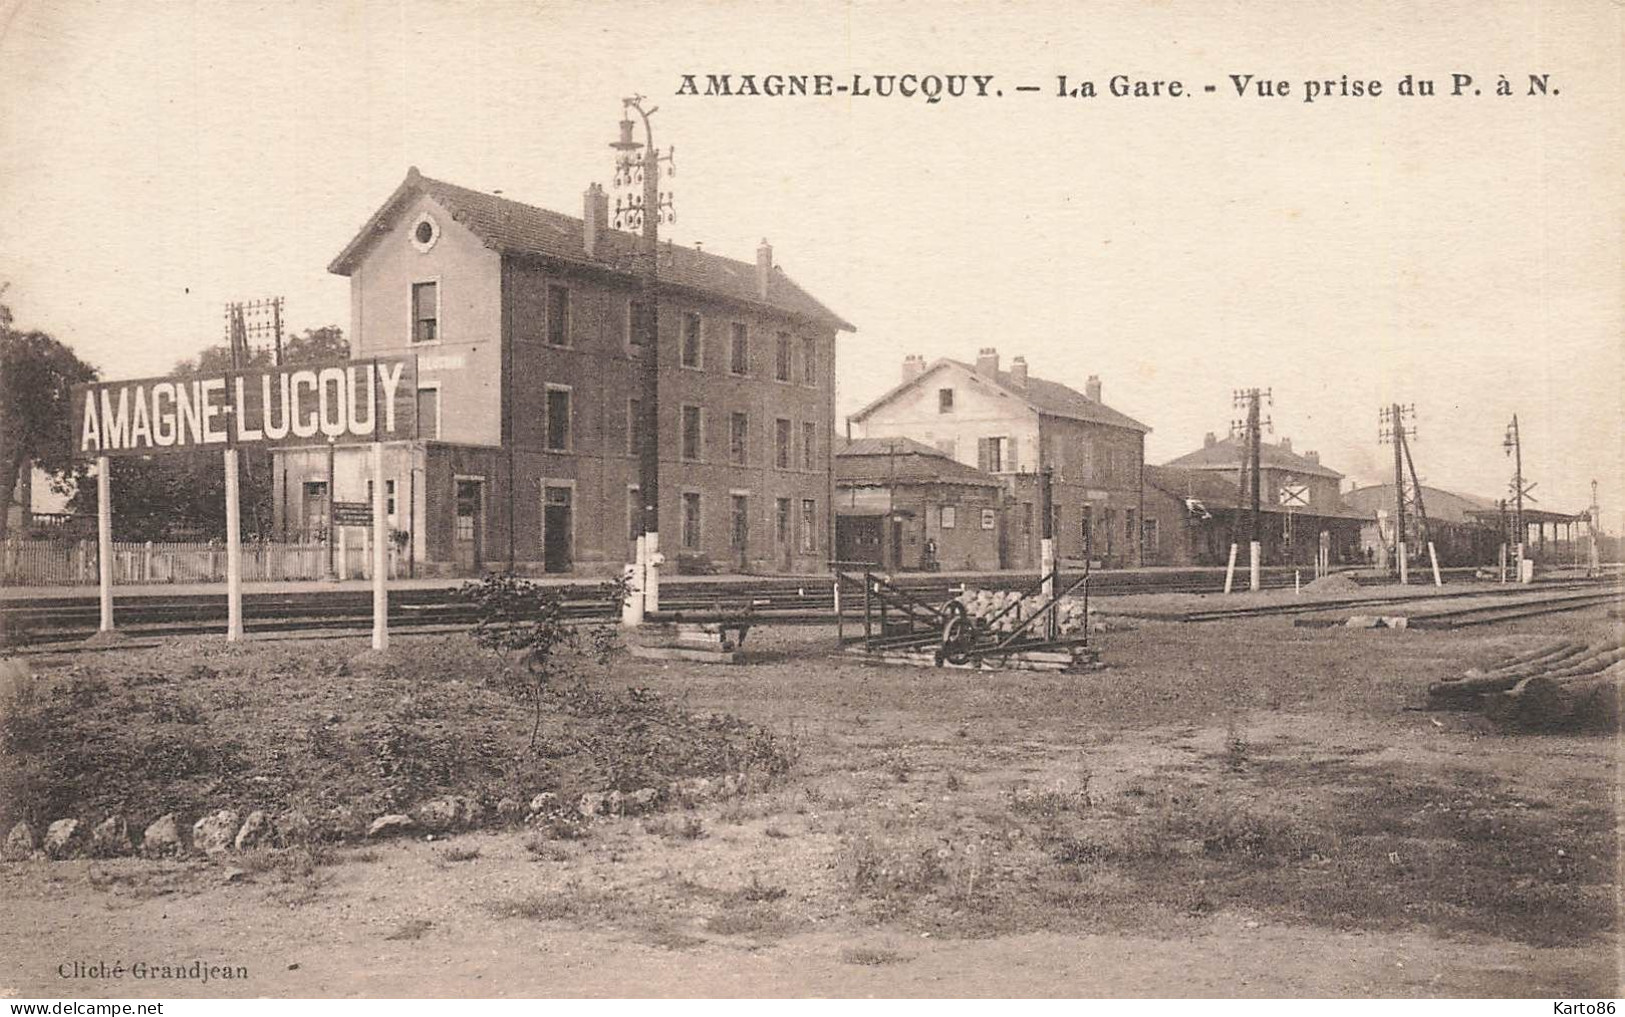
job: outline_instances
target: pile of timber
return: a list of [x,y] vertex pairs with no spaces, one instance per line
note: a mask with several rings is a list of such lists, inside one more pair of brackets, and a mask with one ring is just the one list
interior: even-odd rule
[[1500,726],[1534,729],[1614,727],[1618,724],[1621,689],[1625,684],[1625,647],[1615,640],[1588,644],[1560,639],[1520,653],[1506,655],[1488,667],[1467,670],[1461,678],[1437,682],[1429,687],[1430,707],[1441,709],[1479,709]]

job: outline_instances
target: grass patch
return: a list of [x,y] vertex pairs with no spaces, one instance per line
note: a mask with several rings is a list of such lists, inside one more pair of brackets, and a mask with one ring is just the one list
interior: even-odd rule
[[134,829],[170,811],[185,822],[214,809],[281,811],[297,807],[329,838],[353,838],[357,820],[407,809],[429,798],[457,793],[491,804],[551,790],[568,802],[586,792],[662,790],[675,780],[743,773],[758,788],[785,777],[800,752],[798,741],[727,714],[694,712],[646,688],[626,688],[602,667],[560,672],[540,694],[541,714],[534,750],[528,737],[537,715],[510,694],[512,660],[458,637],[418,641],[398,664],[353,668],[343,644],[282,643],[233,649],[198,639],[67,663],[44,663],[40,673],[0,689],[0,829],[24,819],[39,830],[58,817],[124,813]]

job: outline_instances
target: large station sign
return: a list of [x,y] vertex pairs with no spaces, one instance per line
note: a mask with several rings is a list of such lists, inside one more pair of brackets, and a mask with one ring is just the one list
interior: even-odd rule
[[75,454],[82,457],[146,455],[226,447],[355,444],[416,438],[416,365],[413,356],[224,372],[185,378],[154,378],[74,386],[72,397]]

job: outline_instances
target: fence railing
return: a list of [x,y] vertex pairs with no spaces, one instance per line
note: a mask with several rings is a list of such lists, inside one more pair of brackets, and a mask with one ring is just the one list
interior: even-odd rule
[[[114,542],[112,572],[114,585],[225,582],[227,565],[225,543]],[[94,540],[33,540],[9,539],[0,544],[0,585],[20,586],[98,585],[99,579],[98,543]],[[324,579],[329,575],[329,547],[323,542],[245,542],[242,546],[242,577],[245,582]],[[371,551],[363,542],[333,548],[332,569],[342,578],[371,578]],[[403,556],[392,546],[389,550],[389,577],[398,578],[403,570]]]

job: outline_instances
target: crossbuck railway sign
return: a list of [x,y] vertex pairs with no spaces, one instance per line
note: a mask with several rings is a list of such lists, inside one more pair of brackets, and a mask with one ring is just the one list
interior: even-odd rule
[[1309,490],[1307,484],[1287,482],[1279,489],[1279,504],[1288,507],[1309,507]]

